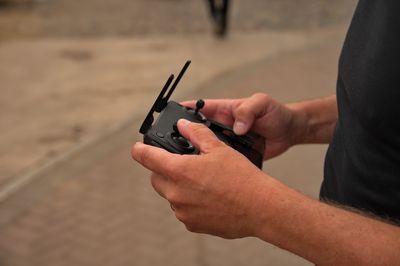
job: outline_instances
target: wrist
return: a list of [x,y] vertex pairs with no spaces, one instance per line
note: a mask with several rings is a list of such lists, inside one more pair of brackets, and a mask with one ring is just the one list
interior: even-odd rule
[[293,103],[291,104],[287,104],[286,106],[289,110],[291,113],[291,123],[290,130],[292,133],[291,140],[292,138],[292,146],[295,145],[307,143],[307,141],[309,134],[309,129],[308,116],[303,104],[301,103]]
[[296,250],[299,244],[292,239],[301,240],[302,236],[307,236],[305,229],[298,226],[306,219],[303,215],[306,210],[315,208],[317,202],[288,187],[276,179],[269,176],[261,186],[259,193],[255,193],[255,197],[259,198],[255,209],[256,216],[252,223],[253,229],[251,236],[258,238],[262,240],[300,255]]
[[335,95],[324,98],[289,104],[286,105],[289,110],[291,110],[293,118],[292,119],[293,129],[292,129],[295,135],[293,140],[294,144],[319,143],[329,143],[331,140],[338,116],[336,97]]
[[255,237],[265,240],[265,229],[269,227],[268,221],[272,220],[274,216],[274,211],[271,207],[272,203],[276,197],[276,186],[279,182],[273,178],[269,176],[263,172],[260,172],[259,178],[256,178],[257,182],[254,183],[254,187],[251,191],[249,195],[247,203],[247,207],[248,213],[245,223],[248,227],[248,236]]

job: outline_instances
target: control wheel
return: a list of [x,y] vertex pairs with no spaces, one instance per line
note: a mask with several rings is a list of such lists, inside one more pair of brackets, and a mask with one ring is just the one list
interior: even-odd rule
[[183,152],[185,153],[192,153],[195,149],[191,142],[190,142],[179,134],[175,132],[171,132],[173,133],[168,133],[168,139],[172,146],[179,150],[185,151]]

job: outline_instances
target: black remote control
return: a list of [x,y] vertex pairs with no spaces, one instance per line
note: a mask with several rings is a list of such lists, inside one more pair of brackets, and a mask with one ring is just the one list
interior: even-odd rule
[[[211,129],[219,139],[244,155],[254,164],[262,170],[264,147],[265,143],[264,139],[259,135],[252,133],[242,136],[235,135],[232,128],[206,118],[200,111],[206,104],[203,100],[198,100],[195,109],[185,107],[174,101],[168,101],[191,62],[188,60],[170,89],[170,86],[174,79],[174,75],[171,75],[154,103],[142,125],[139,132],[144,135],[144,143],[154,146],[162,148],[170,152],[180,154],[199,154],[199,150],[195,147],[188,140],[181,136],[177,128],[176,124],[179,119],[186,119],[193,122],[204,124]],[[156,121],[154,123],[154,112],[160,113]]]

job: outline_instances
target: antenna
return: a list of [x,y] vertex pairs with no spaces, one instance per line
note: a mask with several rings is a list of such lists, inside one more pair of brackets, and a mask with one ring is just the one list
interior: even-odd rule
[[187,69],[191,63],[191,62],[189,59],[185,64],[180,72],[177,77],[174,83],[168,93],[166,97],[165,96],[166,100],[168,100],[175,89],[179,83],[181,79],[185,73]]
[[156,109],[159,112],[164,108],[167,103],[167,102],[176,88],[187,69],[191,63],[191,62],[192,61],[188,60],[183,67],[172,86],[168,92],[167,96],[163,98],[162,106],[160,106],[161,108],[160,110]]
[[150,110],[143,123],[139,131],[140,133],[145,134],[151,126],[154,120],[153,113],[154,115],[154,111],[160,112],[156,110],[158,110],[160,106],[162,106],[163,101],[163,97],[172,82],[174,78],[174,76],[175,75],[171,74],[168,79],[164,86],[153,105]]
[[[140,128],[139,132],[143,134],[145,134],[149,129],[154,121],[154,117],[153,116],[154,112],[160,112],[164,109],[167,104],[167,102],[175,89],[179,83],[181,79],[185,73],[191,62],[192,61],[188,60],[183,67],[175,81],[172,86],[169,90],[167,89],[169,88],[171,84],[174,79],[174,75],[172,73],[170,76],[164,86],[153,105]],[[165,97],[163,96],[167,93]]]

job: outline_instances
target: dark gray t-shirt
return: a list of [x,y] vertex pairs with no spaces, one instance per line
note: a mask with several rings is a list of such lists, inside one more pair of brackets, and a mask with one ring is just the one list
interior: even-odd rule
[[360,0],[356,10],[343,47],[339,63],[339,71],[337,87],[337,97],[339,116],[332,141],[327,152],[325,163],[325,175],[320,194],[321,200],[328,200],[374,213],[382,217],[400,220],[400,0]]

